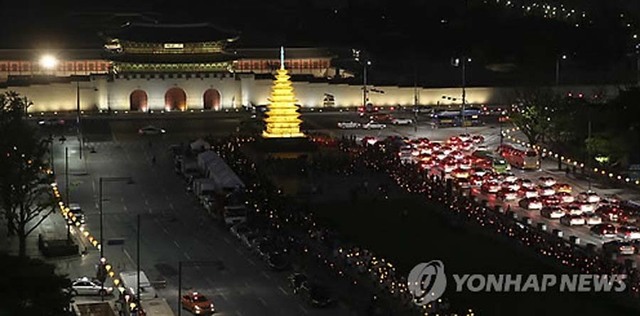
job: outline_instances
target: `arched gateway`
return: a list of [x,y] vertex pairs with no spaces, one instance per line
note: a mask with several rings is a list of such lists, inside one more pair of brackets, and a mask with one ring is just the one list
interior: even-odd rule
[[175,87],[168,90],[165,94],[165,109],[168,111],[182,111],[186,110],[186,94],[184,90],[180,88]]
[[138,111],[145,112],[148,110],[148,97],[146,92],[138,89],[139,90],[134,90],[130,95],[130,111],[134,112]]
[[215,89],[210,89],[206,90],[203,96],[203,101],[204,109],[207,110],[219,110],[220,108],[220,99],[221,99],[219,91]]

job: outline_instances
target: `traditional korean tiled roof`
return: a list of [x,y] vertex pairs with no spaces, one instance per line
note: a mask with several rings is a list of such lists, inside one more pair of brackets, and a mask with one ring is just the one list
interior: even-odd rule
[[238,32],[221,28],[208,23],[182,24],[163,24],[141,23],[127,23],[118,30],[108,36],[121,40],[138,42],[159,43],[165,43],[169,42],[182,43],[206,42],[219,41],[232,41],[238,38],[239,34]]

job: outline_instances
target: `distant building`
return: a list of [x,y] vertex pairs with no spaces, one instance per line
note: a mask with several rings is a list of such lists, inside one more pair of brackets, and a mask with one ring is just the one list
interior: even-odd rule
[[[233,45],[240,35],[233,31],[222,29],[210,24],[177,24],[129,23],[104,35],[104,48],[88,49],[72,49],[46,52],[30,49],[0,49],[0,90],[15,90],[34,102],[29,111],[39,112],[75,110],[78,104],[82,110],[158,111],[217,110],[267,104],[274,75],[279,66],[279,48],[240,48]],[[302,107],[346,106],[361,106],[363,101],[363,90],[367,91],[369,102],[378,105],[414,105],[419,94],[421,104],[441,104],[443,95],[458,95],[460,91],[459,87],[432,89],[390,86],[380,87],[356,85],[329,83],[333,76],[351,76],[348,72],[332,67],[332,60],[338,56],[324,48],[286,48],[285,66],[294,80],[293,86]],[[508,91],[500,88],[467,88],[467,104],[506,103]]]

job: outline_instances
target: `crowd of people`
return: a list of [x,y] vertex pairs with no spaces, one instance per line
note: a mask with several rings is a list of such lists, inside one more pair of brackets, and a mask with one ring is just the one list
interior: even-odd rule
[[[338,232],[330,228],[320,225],[314,214],[301,206],[291,203],[273,183],[269,178],[268,172],[262,170],[254,160],[248,158],[245,151],[239,149],[245,144],[253,140],[249,138],[234,137],[229,139],[210,139],[212,149],[216,151],[243,180],[247,188],[247,199],[256,211],[251,221],[267,224],[271,231],[289,240],[291,250],[304,254],[314,261],[321,264],[336,277],[358,287],[358,293],[362,293],[370,301],[369,312],[383,314],[398,314],[436,312],[446,316],[449,307],[444,300],[425,307],[419,307],[413,304],[411,295],[407,290],[406,279],[400,275],[391,262],[374,254],[370,250],[342,241]],[[354,160],[347,163],[340,159],[342,163],[330,169],[333,173],[348,174],[367,168],[363,164]],[[326,160],[316,159],[306,166],[312,168],[317,172],[328,169]],[[362,150],[350,140],[346,140],[338,145],[344,150],[355,152]],[[262,166],[268,169],[269,161],[263,161]]]
[[[413,311],[417,313],[462,314],[469,312],[469,308],[456,308],[441,300],[422,307],[413,304],[413,298],[407,289],[406,271],[397,271],[393,263],[360,246],[341,241],[339,233],[319,224],[313,213],[289,202],[253,159],[249,159],[241,147],[254,139],[236,138],[211,140],[212,148],[218,152],[245,182],[247,186],[247,197],[256,209],[255,220],[261,220],[278,233],[289,238],[298,250],[323,264],[337,276],[366,289],[372,296],[372,306],[383,306],[390,313]],[[411,193],[418,194],[430,201],[441,204],[444,215],[465,225],[476,227],[498,238],[504,238],[532,250],[552,262],[581,273],[600,274],[627,274],[627,293],[633,298],[638,298],[640,291],[640,274],[635,266],[612,260],[598,252],[570,242],[537,227],[529,225],[466,196],[456,193],[446,179],[431,175],[415,166],[400,164],[397,153],[398,139],[391,139],[373,144],[369,143],[360,144],[352,138],[344,138],[326,144],[344,151],[350,159],[348,163],[344,161],[331,168],[320,158],[305,167],[348,175],[365,170],[386,172],[400,187]]]

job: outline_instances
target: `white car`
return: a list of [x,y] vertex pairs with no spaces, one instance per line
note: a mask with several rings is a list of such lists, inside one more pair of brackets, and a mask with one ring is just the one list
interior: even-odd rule
[[102,287],[102,283],[100,281],[86,277],[82,277],[75,280],[72,284],[71,289],[71,293],[73,296],[82,295],[99,295],[103,296],[106,295],[110,295],[113,291],[113,287]]
[[600,216],[593,214],[589,215],[585,215],[583,216],[585,219],[586,225],[598,225],[603,223],[602,219]]
[[470,140],[472,136],[471,135],[467,133],[463,133],[463,134],[458,135],[458,138],[463,142]]
[[585,220],[582,216],[576,215],[568,215],[561,218],[560,219],[560,223],[567,226],[578,226],[585,225]]
[[517,191],[520,189],[520,185],[518,183],[514,182],[508,182],[504,181],[506,182],[502,182],[501,186],[504,188],[511,189],[509,190]]
[[513,173],[507,172],[508,173],[504,173],[501,175],[503,179],[503,181],[507,182],[512,183],[516,182],[518,179]]
[[540,210],[543,208],[543,204],[541,200],[537,198],[524,198],[519,201],[518,205],[526,210]]
[[521,187],[530,188],[534,188],[535,186],[535,185],[531,180],[527,179],[520,179],[522,180],[518,181],[520,183]]
[[152,125],[148,125],[139,129],[138,132],[141,135],[156,135],[165,134],[166,132],[166,130]]
[[562,202],[563,203],[573,203],[575,199],[570,193],[564,192],[557,192],[556,195]]
[[557,183],[557,182],[553,177],[549,177],[543,176],[539,178],[539,182],[540,186],[547,187],[551,187]]
[[635,240],[640,239],[640,228],[633,226],[620,226],[622,227],[618,227],[617,232],[618,236],[623,239],[626,240]]
[[413,124],[413,120],[409,118],[396,118],[392,119],[391,123],[395,125],[406,125]]
[[580,206],[580,204],[574,203],[566,205],[565,204],[564,208],[569,215],[582,215],[584,212]]
[[354,129],[359,128],[361,127],[361,123],[356,122],[352,121],[345,121],[343,122],[338,122],[337,124],[338,128],[345,129]]
[[539,192],[540,196],[550,196],[555,194],[556,193],[554,189],[551,187],[539,187]]
[[488,146],[484,145],[479,145],[477,146],[476,147],[476,151],[489,151],[489,150]]
[[600,200],[600,198],[595,192],[591,191],[587,191],[585,192],[581,192],[578,196],[578,200],[587,202],[588,203],[598,203]]
[[363,129],[384,129],[386,128],[386,124],[371,121],[363,125],[362,126]]
[[556,206],[547,206],[549,207],[544,207],[540,212],[542,216],[551,219],[559,219],[565,216],[565,213],[560,207]]

